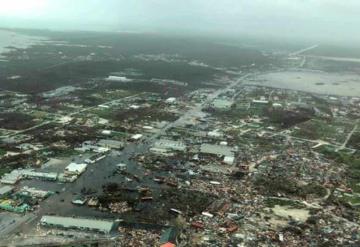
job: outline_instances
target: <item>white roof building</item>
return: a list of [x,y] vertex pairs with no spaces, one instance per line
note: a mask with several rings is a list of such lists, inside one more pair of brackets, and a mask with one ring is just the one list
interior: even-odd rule
[[79,175],[83,173],[83,171],[84,173],[87,167],[87,164],[83,163],[82,164],[74,163],[70,163],[65,169],[66,174],[72,174]]
[[50,216],[43,216],[41,219],[41,225],[48,226],[65,228],[66,229],[74,229],[83,230],[96,231],[104,233],[110,233],[114,226],[114,222],[112,221],[99,220],[95,220],[79,218],[66,217]]
[[112,131],[110,130],[103,130],[101,133],[104,135],[111,135],[112,133]]
[[230,109],[234,104],[234,102],[230,100],[224,99],[216,99],[212,102],[212,106],[217,109]]
[[222,137],[223,135],[223,133],[219,132],[221,131],[217,129],[212,131],[211,131],[206,134],[210,137],[214,137],[217,138],[218,137]]
[[176,98],[175,97],[171,97],[167,99],[166,100],[165,102],[169,104],[174,104],[176,102]]
[[109,75],[111,76],[107,76],[109,77],[105,79],[108,81],[112,81],[125,82],[130,82],[133,80],[126,78],[128,77],[121,76],[117,76]]
[[133,140],[138,140],[142,138],[144,136],[141,134],[134,134],[136,135],[132,135],[131,138]]
[[20,179],[27,178],[40,179],[53,181],[57,180],[58,175],[57,173],[53,173],[37,172],[32,169],[16,169],[18,170],[14,170],[10,173],[6,174],[1,178],[0,182],[4,184],[8,184],[12,185],[17,183]]
[[235,160],[235,157],[233,156],[225,156],[223,161],[225,161],[223,162],[229,165],[233,165]]
[[184,151],[186,150],[186,146],[185,143],[181,142],[182,141],[177,141],[165,139],[161,139],[161,140],[155,142],[154,147],[156,149],[170,150],[179,151]]
[[269,101],[265,100],[254,100],[256,99],[252,100],[252,103],[255,104],[261,104],[259,105],[263,104],[264,105],[269,103]]

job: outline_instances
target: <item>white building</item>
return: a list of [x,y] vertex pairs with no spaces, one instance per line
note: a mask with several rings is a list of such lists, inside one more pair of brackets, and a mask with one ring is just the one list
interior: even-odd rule
[[233,165],[235,160],[235,157],[233,156],[225,156],[223,161],[225,161],[223,162],[229,165]]
[[186,151],[186,147],[185,143],[181,142],[182,141],[177,141],[165,139],[162,139],[155,142],[154,147],[155,149],[173,151],[182,151],[182,152]]
[[171,97],[165,100],[167,101],[164,101],[168,104],[172,104],[176,103],[176,98],[175,97]]
[[215,99],[212,103],[212,107],[213,107],[220,110],[226,110],[231,108],[234,104],[234,102],[230,100],[224,99]]
[[220,132],[220,130],[216,129],[216,130],[208,132],[207,135],[210,137],[218,138],[219,137],[223,137],[223,134],[224,133]]
[[83,173],[83,171],[84,173],[87,167],[87,164],[83,163],[80,164],[76,163],[70,163],[65,169],[65,173],[69,175],[79,175]]
[[30,170],[24,170],[23,173],[23,177],[28,178],[39,179],[41,180],[56,181],[58,176],[58,173],[52,173],[38,172]]
[[96,220],[77,218],[67,217],[47,216],[43,216],[40,221],[41,225],[45,226],[54,227],[58,227],[66,229],[71,229],[84,230],[95,231],[105,233],[110,233],[114,226],[114,221]]

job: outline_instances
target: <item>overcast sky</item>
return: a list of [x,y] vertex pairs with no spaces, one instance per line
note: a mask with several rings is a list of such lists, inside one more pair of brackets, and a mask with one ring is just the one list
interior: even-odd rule
[[246,33],[254,35],[268,36],[301,37],[307,39],[331,39],[339,41],[346,40],[360,41],[360,0],[0,0],[0,26],[7,27],[27,27],[61,29],[104,30],[102,31],[138,31],[157,32],[161,31],[202,32],[208,32],[239,35]]

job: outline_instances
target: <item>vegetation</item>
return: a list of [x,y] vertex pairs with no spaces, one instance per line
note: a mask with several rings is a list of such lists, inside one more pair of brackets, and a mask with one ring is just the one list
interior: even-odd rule
[[257,177],[254,183],[256,187],[264,192],[265,194],[273,196],[277,196],[278,193],[282,193],[286,195],[298,196],[304,198],[311,195],[311,196],[322,197],[326,195],[326,189],[321,186],[317,184],[313,183],[301,186],[296,183],[296,182],[284,177],[272,177],[274,178],[266,177]]
[[10,113],[0,113],[0,128],[15,130],[21,130],[26,129],[33,126],[34,124],[33,117],[26,114],[20,113],[12,112]]

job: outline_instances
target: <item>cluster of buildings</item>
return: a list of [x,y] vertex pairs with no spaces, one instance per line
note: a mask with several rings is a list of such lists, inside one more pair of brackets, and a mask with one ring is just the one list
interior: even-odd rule
[[[115,234],[117,239],[162,246],[175,246],[180,242],[187,246],[269,246],[274,245],[291,246],[315,244],[324,244],[315,235],[343,244],[354,244],[359,240],[357,210],[359,203],[359,185],[346,176],[350,165],[345,157],[351,157],[358,152],[356,122],[350,120],[359,117],[360,100],[355,97],[340,97],[310,94],[303,92],[239,84],[235,84],[209,101],[209,95],[214,95],[215,89],[201,89],[189,93],[186,98],[166,97],[162,98],[152,94],[102,104],[74,115],[72,121],[81,128],[95,128],[93,135],[83,136],[72,145],[67,145],[72,152],[71,157],[79,158],[66,163],[60,172],[48,171],[41,168],[16,169],[1,176],[0,199],[0,209],[21,213],[34,209],[35,203],[50,197],[53,192],[20,185],[22,180],[29,179],[44,180],[50,182],[75,182],[81,175],[86,181],[86,170],[95,168],[91,176],[95,176],[100,166],[91,166],[107,157],[115,162],[107,162],[103,170],[110,172],[99,179],[98,189],[95,194],[88,188],[76,193],[71,202],[73,207],[87,207],[120,218],[131,215],[133,222],[123,222],[112,220],[100,220],[93,218],[45,215],[40,220],[41,229],[58,229],[69,231],[97,232],[103,234]],[[21,141],[16,145],[23,151],[40,152],[46,146]],[[148,231],[138,229],[133,225],[150,227],[159,227]],[[126,113],[126,117],[114,114],[119,107]],[[65,136],[73,130],[65,132],[60,129],[55,130]],[[120,77],[112,77],[107,80],[126,80]],[[87,119],[103,119],[99,123]],[[62,91],[53,91],[56,95]],[[154,242],[148,239],[154,236]],[[339,165],[338,159],[344,161]]]

